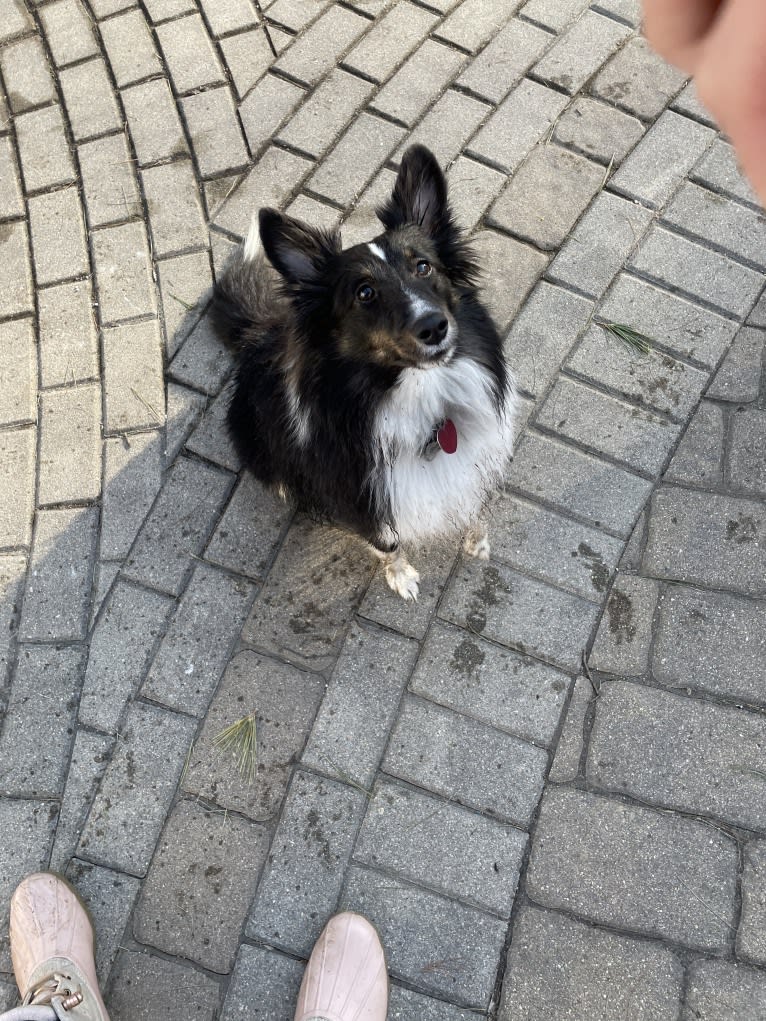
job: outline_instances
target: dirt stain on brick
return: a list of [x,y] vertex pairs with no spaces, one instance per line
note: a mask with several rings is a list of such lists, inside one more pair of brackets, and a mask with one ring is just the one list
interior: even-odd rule
[[634,623],[632,601],[628,595],[616,589],[612,594],[607,605],[607,612],[610,632],[615,635],[616,645],[632,642],[638,629]]
[[452,656],[451,663],[454,669],[462,675],[468,678],[472,678],[474,673],[483,663],[485,659],[485,653],[477,644],[470,639],[464,639],[455,649]]
[[329,840],[322,829],[320,816],[315,809],[311,809],[307,816],[307,824],[304,831],[304,839],[307,844],[311,842],[315,843],[318,849],[320,857],[330,866],[332,863],[332,854]]
[[730,519],[727,523],[726,534],[727,540],[741,544],[758,540],[758,526],[761,523],[751,516],[740,513],[737,520]]
[[604,592],[608,583],[610,575],[610,571],[608,567],[604,562],[603,557],[599,552],[591,548],[587,543],[581,542],[575,555],[582,558],[590,563],[591,582],[594,588],[598,592]]
[[487,618],[485,608],[497,605],[499,601],[498,594],[499,589],[506,594],[510,594],[510,589],[505,586],[497,569],[493,567],[484,567],[482,574],[482,583],[480,588],[474,591],[470,608],[467,617],[467,624],[470,630],[480,632],[486,627]]

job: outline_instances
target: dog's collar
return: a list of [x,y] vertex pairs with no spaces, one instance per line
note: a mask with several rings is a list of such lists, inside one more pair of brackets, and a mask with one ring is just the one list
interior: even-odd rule
[[454,423],[451,419],[447,418],[435,426],[429,439],[422,451],[422,457],[427,460],[432,460],[440,450],[450,455],[456,451],[458,443],[458,434]]

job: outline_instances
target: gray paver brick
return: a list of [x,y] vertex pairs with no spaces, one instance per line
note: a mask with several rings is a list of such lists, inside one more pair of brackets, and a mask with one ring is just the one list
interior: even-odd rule
[[[369,26],[369,22],[360,16],[333,4],[311,26],[276,62],[275,67],[290,77],[306,85],[315,85],[323,75],[338,63],[340,57]],[[373,72],[365,65],[366,74]]]
[[[449,88],[429,109],[426,115],[406,139],[394,158],[399,161],[406,147],[412,144],[419,143],[430,149],[445,169],[450,166],[461,151],[467,141],[490,112],[485,103]],[[481,169],[487,173],[496,173],[483,165]]]
[[678,1013],[683,981],[683,970],[680,960],[664,946],[630,939],[587,926],[566,917],[525,906],[516,919],[498,1020],[505,1021],[536,1018],[540,1021],[556,1021],[565,1017],[574,1021],[621,1021],[628,1017],[641,1021],[675,1021]]
[[570,701],[556,747],[554,758],[549,771],[548,780],[559,783],[575,780],[579,774],[581,757],[585,742],[584,737],[585,721],[595,694],[590,682],[585,676],[579,676],[575,682]]
[[214,36],[217,36],[256,25],[257,19],[251,0],[202,0],[202,9]]
[[303,963],[265,948],[241,944],[223,1008],[222,1021],[243,1021],[255,1018],[259,1021],[293,1021],[294,1011],[304,970]]
[[33,391],[34,386],[36,354],[35,341],[31,319],[23,319],[0,324],[0,399],[0,422],[7,424],[15,422],[34,422],[36,418],[36,396]]
[[715,133],[710,129],[671,111],[666,111],[660,117],[611,179],[611,185],[617,190],[653,208],[661,207],[682,180],[705,152],[715,137]]
[[732,146],[722,138],[716,138],[704,157],[692,171],[691,177],[715,191],[719,191],[749,203],[760,209],[761,205],[751,186],[738,166],[736,153]]
[[0,53],[0,68],[2,72],[9,105],[13,115],[28,109],[56,100],[56,94],[47,59],[39,39],[35,37],[20,40],[4,47]]
[[528,0],[524,8],[524,16],[558,33],[577,18],[589,4],[589,0]]
[[712,127],[716,127],[715,122],[708,110],[704,107],[699,98],[693,78],[682,90],[671,105],[672,109],[685,114],[693,119],[700,121]]
[[[222,39],[219,42],[227,68],[233,82],[238,98],[242,99],[267,71],[276,59],[273,54],[263,30],[259,28],[255,30],[242,32]],[[270,34],[278,54],[282,52],[293,40],[293,36],[282,31],[271,24]],[[272,17],[273,4],[268,16]]]
[[[527,296],[548,264],[548,257],[534,248],[497,232],[488,230],[477,234],[473,246],[477,252],[482,270],[482,282],[489,307],[499,330],[503,331],[522,306]],[[513,266],[513,273],[509,277],[507,266]]]
[[248,936],[292,951],[302,956],[308,956],[325,923],[334,912],[359,826],[366,808],[365,795],[359,790],[299,771],[295,775],[272,842],[267,864],[254,899],[246,930]]
[[688,688],[739,699],[755,704],[763,704],[766,700],[763,688],[763,664],[766,653],[766,606],[735,596],[702,591],[692,588],[673,586],[661,600],[659,622],[653,660],[653,676],[668,688]]
[[[277,815],[288,785],[294,762],[302,749],[323,693],[324,684],[318,676],[302,672],[293,667],[244,651],[231,660],[208,712],[201,732],[193,748],[183,783],[184,790],[207,799],[224,808],[239,812],[259,821],[265,821]],[[233,753],[222,753],[213,743],[215,736],[248,713],[255,713],[258,755],[255,780],[251,783],[240,773]]]
[[306,95],[305,90],[294,83],[267,73],[239,106],[239,114],[251,153],[255,154],[266,144],[279,128],[290,116]]
[[92,233],[91,237],[99,295],[99,308],[102,323],[109,323],[156,311],[156,298],[151,273],[151,267],[145,229],[143,223],[129,223],[121,226],[109,227]]
[[761,503],[729,496],[665,487],[655,492],[649,524],[649,536],[643,562],[643,570],[654,577],[678,580],[719,589],[730,589],[752,595],[766,595],[766,510]]
[[573,911],[590,920],[648,935],[668,939],[699,949],[716,950],[728,945],[734,911],[737,849],[735,843],[716,828],[695,820],[636,807],[572,789],[550,788],[542,799],[526,881],[527,893],[533,901],[552,908]]
[[193,169],[190,161],[183,160],[142,170],[142,177],[151,231],[153,255],[161,257],[190,248],[207,246],[208,238],[202,203]]
[[90,281],[84,280],[50,287],[38,292],[40,374],[43,387],[74,383],[98,377],[98,340],[94,322]]
[[8,974],[11,970],[8,934],[8,907],[11,896],[18,884],[30,873],[46,867],[54,832],[58,807],[55,802],[3,798],[0,802],[0,824],[4,833],[24,835],[24,840],[4,840],[0,846],[0,925],[0,969]]
[[413,52],[438,21],[437,16],[408,2],[400,2],[395,5],[350,52],[344,61],[345,65],[378,82],[384,82],[409,54]]
[[378,206],[390,196],[396,180],[396,175],[388,169],[382,169],[366,189],[356,203],[353,210],[342,223],[342,236],[345,247],[368,241],[373,237],[380,233],[381,227],[375,211]]
[[603,593],[622,553],[622,542],[581,524],[562,517],[535,504],[507,494],[497,494],[490,505],[494,524],[492,531],[492,557],[528,574],[533,575],[594,602],[601,602]]
[[545,391],[580,332],[588,322],[593,312],[593,305],[588,300],[542,281],[536,287],[515,320],[504,344],[505,353],[518,384],[529,393],[539,395]]
[[106,733],[116,733],[125,707],[137,692],[173,609],[173,602],[170,598],[117,581],[110,594],[91,638],[87,668],[79,702],[79,721]]
[[113,738],[78,727],[76,733],[66,776],[66,783],[61,794],[61,809],[50,861],[50,868],[63,873],[74,853],[92,801],[99,783],[107,766],[113,745]]
[[355,850],[355,859],[415,883],[433,888],[449,896],[461,899],[507,918],[512,907],[527,839],[526,834],[496,821],[484,818],[448,802],[431,798],[397,785],[379,784],[369,804]]
[[601,297],[651,222],[652,214],[640,205],[602,191],[596,198],[591,207],[574,228],[548,270],[548,275],[552,280],[570,285],[596,298]]
[[[359,625],[353,624],[329,683],[302,757],[303,763],[341,779],[348,779],[366,789],[371,786],[404,690],[417,657],[418,647],[415,643],[383,631],[362,629]],[[348,741],[349,732],[357,736],[353,742]]]
[[177,93],[185,94],[201,87],[225,82],[225,77],[214,48],[201,17],[197,14],[193,14],[160,26],[155,31]]
[[736,945],[738,955],[756,964],[763,966],[766,962],[766,840],[749,842],[745,849],[742,879],[742,916],[738,932]]
[[685,482],[697,485],[717,486],[722,478],[723,455],[725,430],[723,413],[720,407],[711,403],[703,402],[696,411],[687,428],[664,476],[665,481]]
[[627,27],[591,11],[587,11],[567,32],[560,36],[548,52],[532,69],[536,76],[561,88],[570,94],[576,93],[591,76],[620,45],[631,32]]
[[[683,421],[695,406],[708,380],[708,374],[653,349],[646,355],[636,353],[600,327],[592,326],[567,361],[565,367],[590,382],[594,382],[615,391],[619,396],[672,416],[678,421]],[[637,317],[637,307],[626,300],[625,306],[631,318]],[[610,315],[604,318],[617,322],[627,321]],[[651,289],[640,298],[651,296]],[[605,307],[612,307],[611,302]]]
[[137,8],[103,22],[100,26],[101,35],[117,86],[122,88],[162,71],[162,66],[156,51],[146,19],[141,9]]
[[[25,212],[15,154],[10,138],[0,138],[0,217],[7,218],[23,216]],[[24,119],[25,124],[28,117],[35,117],[34,113],[26,115]],[[24,135],[25,141],[29,135]]]
[[614,165],[619,165],[644,133],[644,126],[637,119],[618,110],[611,106],[585,96],[578,96],[557,121],[553,137],[555,141],[608,165],[614,160]]
[[34,428],[7,430],[0,431],[0,491],[3,495],[0,499],[0,547],[29,546],[32,536],[32,525],[35,502],[35,490],[37,434]]
[[472,1011],[464,1010],[445,1001],[420,994],[396,984],[390,984],[389,991],[388,1017],[391,1021],[477,1021],[478,1015]]
[[347,623],[366,590],[373,572],[373,560],[357,538],[329,527],[317,526],[301,518],[293,524],[271,572],[256,601],[242,634],[242,640],[305,668],[324,671],[332,666],[342,643]]
[[26,10],[22,0],[3,0],[2,7],[2,17],[0,33],[0,42],[4,43],[8,40],[13,38],[30,30],[33,24]]
[[[23,114],[15,119],[19,153],[27,192],[51,186],[75,182],[75,173],[68,142],[65,133],[60,106],[52,106]],[[3,213],[8,214],[7,205],[3,204]],[[9,172],[4,169],[4,176]]]
[[85,636],[92,571],[92,560],[97,538],[98,511],[93,507],[84,509],[38,510],[36,517],[32,556],[20,627],[20,637],[33,640],[82,640]]
[[426,40],[384,86],[371,103],[374,109],[411,127],[416,120],[429,108],[440,93],[457,74],[466,59],[464,55],[449,47],[432,40]]
[[606,454],[635,470],[656,475],[661,469],[678,434],[678,428],[666,419],[564,377],[560,377],[539,412],[536,423],[596,452]]
[[[139,166],[187,153],[187,147],[177,109],[168,82],[164,79],[155,79],[143,84],[136,85],[122,91],[121,96],[130,132]],[[153,112],[151,117],[144,116],[149,109]]]
[[759,394],[762,371],[762,359],[766,336],[762,331],[746,327],[738,332],[721,366],[705,394],[709,397],[720,400],[739,402],[753,401]]
[[126,563],[126,574],[135,580],[175,595],[181,592],[191,565],[192,557],[199,556],[225,502],[233,482],[232,477],[202,463],[181,457],[169,470],[162,490],[142,528]]
[[78,150],[79,162],[88,220],[90,227],[98,227],[122,221],[142,213],[142,209],[132,162],[124,134],[116,134],[81,145]]
[[162,454],[162,435],[156,431],[106,440],[104,446],[104,487],[102,507],[100,554],[102,558],[124,558],[128,553],[133,541],[161,486],[163,461]]
[[658,585],[651,580],[628,575],[619,576],[610,593],[602,620],[590,657],[590,665],[596,670],[627,675],[643,675],[648,668],[653,616],[658,598]]
[[645,480],[613,465],[546,437],[527,432],[517,446],[507,480],[512,486],[587,519],[597,528],[610,529],[625,539],[629,536],[639,512],[651,490],[651,485]]
[[[420,991],[431,992],[484,1009],[488,1006],[495,977],[498,956],[503,943],[507,923],[469,907],[375,871],[353,867],[350,871],[341,908],[362,913],[375,925],[386,948],[389,970],[392,976],[403,979]],[[455,947],[459,947],[459,960],[455,959]]]
[[[0,224],[0,262],[4,267],[4,287],[0,293],[0,316],[7,316],[32,311],[33,307],[31,275],[30,271],[26,225],[24,221]],[[4,330],[11,328],[8,324],[4,324]]]
[[83,652],[76,647],[24,646],[20,650],[0,737],[0,789],[5,796],[42,798],[59,796],[67,768],[72,741],[77,698],[83,666]]
[[551,42],[553,38],[546,32],[534,25],[518,19],[512,19],[500,30],[478,56],[473,59],[458,80],[459,84],[484,99],[495,104],[500,103],[510,90],[521,78]]
[[352,124],[306,183],[308,188],[322,196],[340,205],[348,205],[359,194],[391,152],[395,149],[404,136],[404,129],[363,112]]
[[75,186],[51,193],[38,195],[29,200],[30,233],[37,281],[38,285],[51,283],[88,272],[89,266],[84,226],[78,193]]
[[207,401],[205,395],[168,381],[167,388],[167,415],[166,440],[164,452],[166,466],[174,461],[185,441],[188,433],[202,414]]
[[248,229],[253,211],[262,206],[282,207],[313,165],[307,160],[287,151],[269,147],[241,184],[215,215],[216,225],[240,238],[244,237]]
[[[505,185],[506,180],[504,175],[460,154],[450,167],[447,177],[451,206],[459,222],[463,228],[470,231],[477,223],[483,214]],[[450,96],[458,97],[459,93],[451,93]]]
[[90,0],[90,5],[91,9],[97,18],[101,19],[118,12],[133,5],[136,0]]
[[516,172],[506,189],[494,204],[488,215],[488,222],[502,227],[546,250],[556,250],[568,235],[574,224],[603,183],[603,169],[583,157],[554,146],[543,146],[535,149]]
[[220,466],[236,472],[242,468],[242,462],[227,427],[227,417],[231,394],[230,387],[224,387],[218,397],[208,405],[199,423],[189,438],[186,445],[188,450]]
[[407,696],[403,702],[398,721],[393,729],[382,767],[385,772],[480,811],[523,827],[529,825],[542,790],[548,757],[545,751],[479,722],[446,709]]
[[189,1021],[207,1021],[215,1016],[221,997],[218,983],[200,971],[173,961],[153,956],[144,952],[121,950],[117,958],[110,986],[109,1009],[111,1021],[151,1021],[160,1016],[171,1016],[180,1010]]
[[526,740],[545,745],[552,744],[569,686],[569,678],[554,668],[519,655],[457,628],[436,622],[433,626],[425,642],[409,686],[413,693]]
[[731,485],[739,490],[750,494],[762,496],[766,495],[766,468],[763,461],[763,452],[766,439],[766,412],[753,409],[737,409],[730,420],[731,433],[728,460],[728,475]]
[[686,75],[670,65],[652,50],[644,38],[635,36],[611,59],[596,77],[592,85],[592,90],[594,94],[646,120],[651,120],[660,115],[685,82]]
[[[463,563],[454,574],[439,611],[442,618],[467,627],[472,632],[516,648],[520,651],[544,658],[566,669],[575,670],[579,666],[580,655],[596,619],[596,608],[590,603],[552,588],[544,583],[533,581],[503,565],[478,565]],[[513,613],[507,612],[512,605]]]
[[231,374],[234,363],[233,355],[221,342],[213,329],[209,316],[203,314],[173,359],[169,370],[171,377],[211,395],[218,393],[227,377]]
[[97,973],[103,987],[118,951],[119,945],[139,889],[139,882],[134,878],[83,862],[73,861],[67,872],[67,878],[75,885],[91,916],[98,936],[95,951]]
[[766,267],[766,216],[729,199],[687,181],[680,188],[663,214],[664,221],[702,240],[711,242],[736,258],[742,258],[762,267]]
[[100,496],[101,484],[101,388],[96,383],[46,392],[40,398],[40,436],[38,505],[93,500]]
[[766,982],[762,972],[734,962],[710,960],[703,959],[693,962],[690,968],[686,1004],[681,1021],[696,1021],[696,1017],[715,1021],[737,1021],[752,1016],[753,1021],[760,1021],[763,1014],[763,1005],[766,998]]
[[371,84],[338,68],[334,68],[328,76],[313,92],[301,108],[278,133],[278,138],[317,158],[323,154],[345,126],[350,122],[357,111],[369,98],[374,88]]
[[48,44],[55,63],[59,68],[94,55],[98,53],[98,47],[94,38],[91,19],[76,0],[60,0],[41,9],[40,15]]
[[103,331],[103,368],[106,429],[111,432],[140,427],[161,427],[165,420],[164,393],[162,371],[162,345],[157,319],[151,319],[136,323],[108,328]]
[[183,14],[189,13],[195,9],[193,0],[146,0],[146,8],[150,18],[154,24],[169,20]]
[[464,0],[438,29],[438,35],[474,53],[495,36],[498,32],[522,5],[523,0],[495,0],[491,5],[482,0]]
[[209,254],[205,252],[195,252],[162,260],[157,263],[162,301],[162,319],[165,338],[165,349],[169,358],[173,356],[201,317],[212,287],[212,274]]
[[0,606],[0,684],[7,690],[10,662],[15,649],[14,642],[17,624],[18,614],[22,598],[27,564],[26,555],[0,555],[0,590],[4,594]]
[[236,110],[228,86],[185,97],[182,104],[193,148],[200,174],[204,177],[224,171],[244,168],[248,163],[248,155],[237,118]]
[[171,803],[195,729],[195,721],[177,714],[136,702],[130,708],[114,754],[100,785],[79,844],[78,853],[85,858],[137,876],[145,876]]
[[202,564],[198,564],[154,660],[141,690],[142,696],[183,712],[199,716],[203,715],[229,659],[254,596],[254,587],[243,579],[235,578]]
[[279,545],[284,529],[293,514],[293,509],[275,494],[261,485],[248,471],[243,474],[236,486],[232,498],[218,524],[205,552],[206,559],[238,573],[257,579],[263,578]]
[[701,815],[707,815],[754,830],[766,829],[766,809],[760,794],[766,756],[766,721],[756,713],[708,703],[620,681],[602,684],[588,754],[586,777],[596,787],[628,794],[645,803]]
[[99,57],[59,72],[59,79],[73,137],[78,142],[120,128],[123,124],[104,60]]
[[538,83],[523,79],[513,90],[489,119],[469,145],[468,152],[509,173],[513,172],[533,147],[548,131],[567,104],[567,97]]
[[239,816],[225,816],[189,801],[181,801],[170,815],[142,890],[133,925],[135,938],[169,954],[190,959],[212,971],[226,973],[233,967],[241,930],[268,848],[267,830]]

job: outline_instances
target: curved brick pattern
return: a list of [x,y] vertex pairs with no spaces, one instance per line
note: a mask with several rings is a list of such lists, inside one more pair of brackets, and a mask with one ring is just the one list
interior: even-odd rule
[[[763,756],[766,475],[763,469],[766,233],[759,204],[691,84],[651,53],[639,33],[639,0],[194,0],[0,0],[0,826],[18,838],[0,853],[0,911],[23,873],[50,864],[77,883],[97,922],[99,968],[116,1021],[168,1016],[291,1019],[304,958],[330,913],[344,906],[366,911],[383,933],[393,977],[389,1017],[404,1021],[756,1018],[764,1003]],[[224,426],[234,357],[217,340],[207,313],[211,285],[259,206],[275,205],[358,244],[380,232],[374,209],[389,195],[405,147],[424,142],[447,169],[456,216],[472,236],[521,395],[515,464],[489,509],[492,562],[466,562],[453,541],[411,553],[422,575],[417,606],[396,599],[355,537],[310,523],[244,473]],[[252,784],[214,738],[247,712],[255,715],[258,751]],[[593,321],[625,323],[650,338],[649,355],[630,350]],[[0,1004],[11,1000],[6,932],[0,915]]]

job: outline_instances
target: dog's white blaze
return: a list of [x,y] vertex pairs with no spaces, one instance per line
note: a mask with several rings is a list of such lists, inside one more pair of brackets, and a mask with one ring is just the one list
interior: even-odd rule
[[372,253],[384,262],[387,262],[386,255],[383,249],[378,245],[374,243],[368,243],[367,247],[369,248]]
[[[374,427],[379,446],[380,465],[384,492],[390,501],[395,529],[400,541],[404,542],[464,531],[476,523],[486,499],[503,477],[512,453],[515,395],[512,386],[508,391],[503,411],[498,415],[492,396],[491,379],[483,368],[470,360],[460,357],[449,364],[430,368],[406,370],[379,409]],[[458,447],[454,454],[439,452],[431,461],[421,456],[435,426],[446,418],[453,420],[458,434]]]
[[255,217],[252,217],[249,229],[244,241],[243,257],[244,261],[252,261],[258,256],[261,247],[260,242],[260,235],[258,222]]
[[441,311],[438,306],[426,301],[412,291],[405,287],[402,288],[409,301],[413,316],[416,319],[427,314]]

